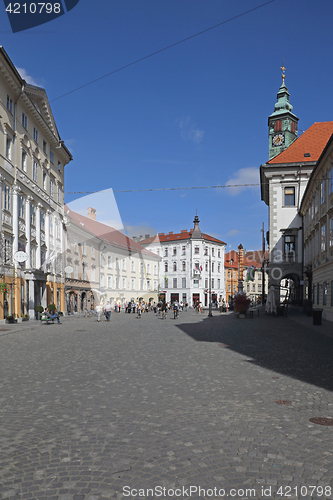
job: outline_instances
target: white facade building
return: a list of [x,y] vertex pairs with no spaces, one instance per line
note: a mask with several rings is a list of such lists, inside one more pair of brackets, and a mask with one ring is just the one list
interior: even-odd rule
[[194,220],[194,229],[190,231],[184,230],[174,235],[172,231],[168,234],[160,233],[155,236],[147,238],[139,243],[160,257],[159,288],[159,295],[164,296],[166,301],[174,302],[176,300],[186,302],[191,306],[197,301],[202,302],[204,306],[209,306],[209,290],[211,285],[212,302],[217,301],[221,296],[225,297],[224,258],[226,243],[201,232],[199,228],[199,220],[197,215]]

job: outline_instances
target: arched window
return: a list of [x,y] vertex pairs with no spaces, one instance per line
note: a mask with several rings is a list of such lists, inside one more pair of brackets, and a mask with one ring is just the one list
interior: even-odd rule
[[165,262],[165,272],[168,272],[168,264],[169,263]]
[[282,131],[282,122],[281,120],[277,120],[274,125],[274,130],[275,132],[280,131]]
[[182,263],[182,271],[186,271],[186,263],[184,260]]
[[295,127],[295,122],[293,121],[291,121],[291,132],[295,134],[296,126]]
[[177,264],[175,261],[173,264],[173,271],[177,271]]

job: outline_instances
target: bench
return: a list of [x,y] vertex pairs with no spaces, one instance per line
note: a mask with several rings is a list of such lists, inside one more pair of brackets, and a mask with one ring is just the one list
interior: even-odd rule
[[52,319],[48,317],[44,314],[42,314],[41,319],[42,324],[54,324],[54,319],[56,318]]

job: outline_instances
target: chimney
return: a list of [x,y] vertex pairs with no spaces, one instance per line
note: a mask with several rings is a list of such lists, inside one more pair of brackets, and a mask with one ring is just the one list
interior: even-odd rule
[[187,229],[183,229],[182,231],[181,229],[181,233],[187,233],[188,232]]
[[170,231],[169,234],[172,235],[173,233],[173,231]]
[[96,209],[95,209],[91,207],[89,207],[88,210],[88,218],[92,220],[96,221]]

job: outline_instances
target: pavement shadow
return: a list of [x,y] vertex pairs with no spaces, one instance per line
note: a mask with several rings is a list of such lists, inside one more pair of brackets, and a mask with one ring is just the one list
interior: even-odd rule
[[333,338],[317,333],[288,318],[275,318],[265,315],[251,319],[237,319],[235,315],[217,316],[206,318],[196,322],[179,324],[176,326],[183,332],[198,342],[212,342],[220,344],[221,348],[233,350],[247,357],[249,362],[257,365],[328,390],[333,391]]

